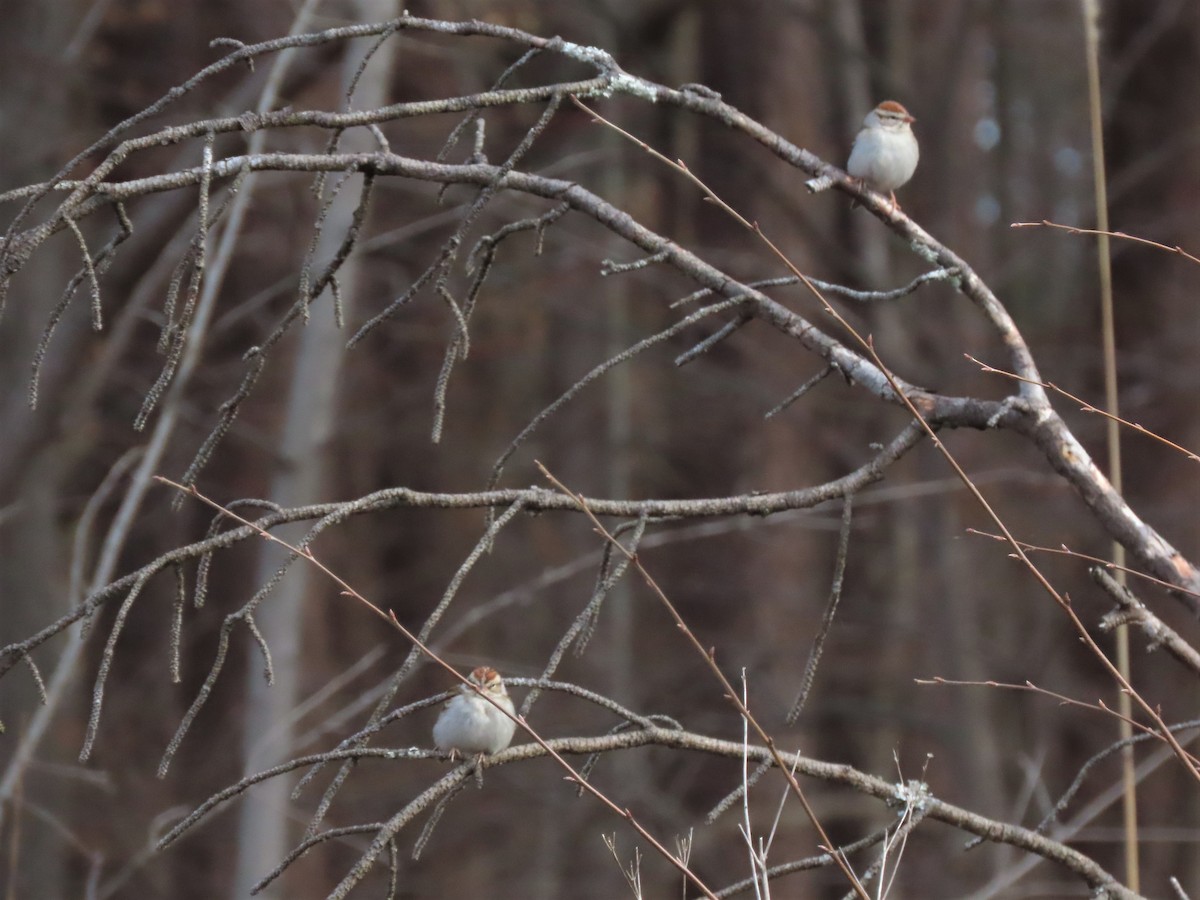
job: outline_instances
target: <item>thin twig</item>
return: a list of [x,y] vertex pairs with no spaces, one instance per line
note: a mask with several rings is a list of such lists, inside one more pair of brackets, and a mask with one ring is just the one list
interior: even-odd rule
[[1178,245],[1171,246],[1120,231],[1081,228],[1053,222],[1047,219],[1040,222],[1021,222],[1011,223],[1010,228],[1048,227],[1062,230],[1070,234],[1081,235],[1104,235],[1153,247],[1179,255],[1195,263],[1200,264],[1200,258],[1185,251]]
[[822,656],[824,644],[832,627],[841,595],[849,547],[849,540],[852,517],[853,495],[847,494],[843,501],[843,510],[833,579],[831,584],[829,600],[817,633],[814,637],[797,696],[785,720],[789,724],[794,724],[804,707],[816,676],[816,671]]

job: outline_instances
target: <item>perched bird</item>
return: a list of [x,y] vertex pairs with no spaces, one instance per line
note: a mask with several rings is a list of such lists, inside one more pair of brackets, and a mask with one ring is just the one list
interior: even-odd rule
[[511,715],[515,715],[515,707],[507,692],[502,678],[493,668],[482,666],[471,671],[469,682],[480,690],[486,698],[467,684],[460,685],[459,694],[448,701],[433,728],[434,742],[439,749],[449,751],[452,759],[461,754],[495,754],[506,748],[511,742],[515,728],[515,722],[494,705],[489,698]]
[[889,193],[894,210],[900,208],[893,192],[911,179],[919,160],[919,147],[911,126],[915,120],[900,103],[886,99],[865,117],[862,128],[856,137],[847,165],[847,172],[875,191]]

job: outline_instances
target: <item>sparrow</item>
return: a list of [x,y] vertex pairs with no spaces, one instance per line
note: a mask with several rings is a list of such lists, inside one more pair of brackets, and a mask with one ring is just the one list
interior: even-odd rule
[[862,128],[856,137],[847,164],[847,172],[871,189],[889,194],[894,209],[900,209],[893,192],[910,180],[919,161],[919,147],[911,126],[915,120],[901,104],[892,100],[884,100],[865,117]]
[[494,668],[482,666],[473,670],[468,679],[470,684],[461,684],[457,695],[447,701],[433,728],[434,743],[440,750],[449,751],[452,760],[460,754],[495,754],[506,748],[512,739],[517,724],[486,698],[490,698],[508,713],[515,716],[515,707],[507,692],[502,678]]

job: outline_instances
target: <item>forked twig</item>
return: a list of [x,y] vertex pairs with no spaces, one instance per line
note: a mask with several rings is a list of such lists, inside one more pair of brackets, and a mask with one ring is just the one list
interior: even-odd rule
[[[926,686],[990,687],[999,689],[1038,694],[1056,700],[1060,706],[1072,706],[1108,715],[1125,722],[1134,729],[1149,737],[1158,737],[1157,731],[1130,718],[1125,717],[1102,701],[1091,704],[1039,686],[1028,680],[1021,684],[1000,682],[993,680],[963,680],[947,679],[939,676],[931,679],[914,679],[916,684]],[[1200,765],[1200,761],[1194,754],[1188,753],[1188,757],[1194,765]]]
[[1043,220],[1039,222],[1019,222],[1011,223],[1010,228],[1048,227],[1065,231],[1069,234],[1080,235],[1104,235],[1153,247],[1179,255],[1195,263],[1200,264],[1200,258],[1185,251],[1178,245],[1172,246],[1119,231],[1081,228]]
[[965,358],[978,365],[984,374],[995,374],[1025,383],[1035,384],[1080,404],[1081,411],[1096,414],[1125,426],[1143,435],[1163,443],[1183,454],[1192,461],[1200,462],[1200,455],[1181,446],[1137,423],[1125,419],[1093,405],[1051,382],[1036,381],[984,363],[970,354],[964,354]]
[[[1028,553],[1042,553],[1066,556],[1095,564],[1106,569],[1121,571],[1128,575],[1142,579],[1166,590],[1200,599],[1200,592],[1191,591],[1130,567],[1120,565],[1112,561],[1073,550],[1064,545],[1057,548],[1038,545],[1020,540],[1020,546]],[[966,533],[984,537],[1001,542],[1007,542],[1005,536],[967,527]]]
[[848,862],[837,850],[821,824],[797,780],[777,749],[774,740],[757,721],[716,662],[714,649],[705,649],[658,583],[644,567],[637,553],[629,550],[608,531],[590,509],[585,497],[572,491],[560,481],[539,461],[534,461],[542,475],[558,490],[572,499],[591,522],[597,533],[627,558],[673,619],[676,626],[701,656],[723,687],[725,695],[766,746],[776,765],[784,775],[821,839],[822,849],[833,854],[837,863],[861,900],[870,900],[869,896],[851,869]]

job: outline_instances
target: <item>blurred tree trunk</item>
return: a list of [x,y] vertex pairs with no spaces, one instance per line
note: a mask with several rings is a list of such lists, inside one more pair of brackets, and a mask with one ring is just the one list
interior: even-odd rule
[[[278,446],[280,460],[267,497],[282,506],[301,505],[323,498],[330,482],[330,443],[337,430],[339,378],[349,334],[335,322],[333,291],[328,289],[312,303],[310,318],[301,333],[294,356]],[[309,597],[314,592],[327,597],[330,587],[326,579],[305,562],[297,560],[254,616],[272,655],[274,684],[265,683],[261,650],[248,640],[243,735],[244,771],[249,775],[293,756],[293,711],[300,700],[304,674],[303,644]],[[251,799],[239,806],[237,858],[233,897],[249,896],[251,887],[271,869],[268,861],[281,858],[291,847],[290,791],[294,780],[280,777],[259,785]],[[357,177],[348,181],[331,204],[313,259],[313,278],[334,255],[351,225],[360,197]],[[397,45],[393,41],[377,52],[361,76],[351,102],[354,108],[371,108],[387,104]],[[344,320],[354,322],[353,303],[362,274],[362,258],[355,254],[337,273]],[[353,0],[348,18],[365,23],[396,17],[401,10],[395,0]],[[266,584],[283,559],[278,546],[264,542],[255,584]],[[342,84],[347,90],[359,67],[367,41],[350,44],[342,65]],[[375,141],[364,128],[345,134],[342,143],[345,152],[375,150]],[[293,543],[304,537],[305,525],[280,530],[280,537]],[[313,614],[317,623],[333,621],[338,611],[322,609]],[[269,888],[265,896],[284,896],[285,879]],[[335,175],[326,182],[327,190],[339,181]]]
[[[0,420],[5,426],[0,447],[0,590],[4,611],[0,623],[0,645],[21,639],[67,611],[71,533],[63,526],[69,516],[61,501],[71,460],[94,446],[96,433],[56,434],[63,396],[90,335],[87,311],[79,307],[62,321],[55,337],[57,356],[48,359],[42,377],[40,405],[35,411],[29,407],[30,363],[51,310],[62,294],[65,273],[79,269],[83,260],[73,241],[59,238],[20,272],[14,289],[35,300],[33,306],[9,307],[0,330]],[[4,28],[0,30],[0,79],[6,87],[0,100],[0,159],[5,160],[2,190],[44,178],[56,170],[92,123],[90,92],[72,92],[76,62],[64,53],[83,4],[69,0],[61,4],[7,3]],[[19,896],[65,896],[66,873],[80,862],[76,852],[44,818],[29,815],[24,800],[55,817],[69,818],[75,783],[61,776],[32,775],[23,758],[19,766],[6,770],[1,821],[5,822],[4,844],[10,888]],[[39,708],[38,692],[27,672],[18,672],[6,688],[1,713],[7,730],[1,751],[6,766],[13,761],[9,749],[27,735],[26,728]],[[43,673],[50,672],[65,649],[60,643],[35,654]],[[44,747],[41,759],[72,764],[73,760]],[[67,705],[70,721],[78,721],[79,703]],[[84,228],[91,242],[97,240],[96,228]]]
[[[903,47],[909,36],[884,8],[854,0],[838,3],[834,16],[840,42],[851,51],[842,54],[836,80],[842,89],[842,100],[852,127],[847,143],[847,152],[864,116],[884,99],[898,99],[873,82],[870,61],[880,58],[910,59],[910,54]],[[911,507],[896,505],[889,510],[894,519],[888,531],[890,545],[882,572],[875,572],[881,586],[886,585],[886,600],[878,606],[884,617],[879,625],[886,634],[911,635],[920,615],[918,602],[922,570],[929,560],[923,560],[920,529],[915,526]],[[877,723],[879,731],[868,747],[866,770],[883,773],[894,767],[892,753],[902,742],[902,723],[891,714],[899,705],[897,691],[912,667],[912,644],[904,639],[884,642],[871,703],[881,711]],[[896,280],[891,258],[893,235],[862,209],[850,210],[850,233],[857,252],[858,271],[856,281],[868,289],[886,289]],[[897,304],[881,304],[870,309],[868,331],[876,338],[881,356],[889,367],[910,377],[916,358],[912,325]],[[882,35],[882,46],[872,46],[868,35]],[[905,75],[889,69],[903,84]],[[835,161],[845,166],[845,158]]]
[[[1193,2],[1140,3],[1135,0],[1115,0],[1104,5],[1101,27],[1107,50],[1100,79],[1106,95],[1106,153],[1108,161],[1112,228],[1125,232],[1195,252],[1196,246],[1180,236],[1196,218],[1196,199],[1200,194],[1200,104],[1195,91],[1200,30],[1200,5]],[[1113,277],[1121,415],[1194,450],[1200,443],[1196,396],[1200,386],[1196,362],[1200,336],[1200,319],[1197,315],[1197,268],[1171,255],[1120,242],[1113,245]],[[1146,465],[1145,449],[1126,437],[1126,493],[1134,504],[1150,504],[1151,517],[1179,547],[1200,545],[1200,530],[1194,510],[1200,505],[1200,483],[1193,463],[1180,454],[1155,454],[1156,465]],[[1148,827],[1175,816],[1195,822],[1200,814],[1200,798],[1195,791],[1177,792],[1162,780],[1151,780],[1139,788],[1139,805]],[[1200,858],[1190,843],[1143,846],[1143,867],[1153,871],[1157,854],[1170,854],[1158,864],[1177,874],[1183,885],[1200,885]],[[1134,683],[1146,664],[1135,657]]]

